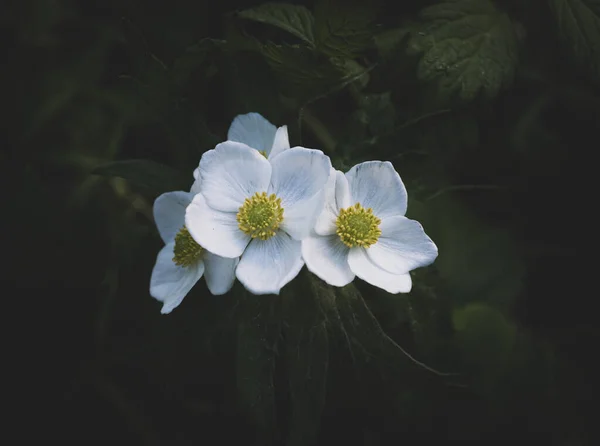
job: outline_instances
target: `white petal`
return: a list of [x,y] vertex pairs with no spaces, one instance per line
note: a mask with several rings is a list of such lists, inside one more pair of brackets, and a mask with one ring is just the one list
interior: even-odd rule
[[192,193],[181,191],[169,192],[160,195],[155,201],[153,207],[153,214],[156,225],[162,239],[166,243],[173,241],[178,231],[184,226],[185,218],[185,211],[193,197]]
[[354,166],[350,171],[346,173],[349,183],[351,196],[354,203],[359,202],[364,208],[372,208],[375,215],[380,218],[399,215],[402,216],[406,213],[407,203],[407,193],[404,185],[399,175],[390,162],[372,161],[368,161]]
[[379,267],[370,260],[364,248],[352,248],[349,253],[348,262],[351,269],[359,278],[392,294],[403,293],[409,293],[412,287],[412,281],[409,273],[401,274],[393,274],[386,271]]
[[304,260],[302,259],[301,254],[300,256],[296,258],[296,261],[294,265],[290,268],[289,272],[280,282],[279,286],[282,288],[294,279],[299,273],[305,264]]
[[282,231],[278,231],[276,235],[267,240],[253,239],[242,256],[236,271],[237,278],[252,294],[279,294],[281,288],[295,277],[300,270],[298,261],[301,257],[301,244]]
[[284,219],[280,228],[297,240],[302,240],[310,234],[317,218],[323,209],[324,196],[323,191],[319,191],[312,197],[306,200],[300,201],[293,206],[289,207],[284,210]]
[[284,211],[282,228],[295,238],[300,239],[308,235],[314,226],[317,216],[321,212],[323,204],[323,197],[322,193],[330,174],[331,164],[329,158],[320,151],[299,147],[295,147],[285,151],[270,161],[273,169],[270,184],[269,193],[274,193],[281,199]]
[[190,192],[194,194],[200,193],[200,189],[201,179],[199,173],[199,168],[194,169],[194,181],[191,187]]
[[265,151],[269,156],[276,134],[276,127],[258,113],[249,113],[247,114],[239,115],[235,117],[228,131],[227,139],[233,141],[243,143],[259,151]]
[[160,313],[165,314],[169,313],[181,303],[184,298],[201,277],[204,271],[204,264],[201,259],[196,264],[189,267],[182,267],[177,265],[172,261],[173,257],[174,241],[164,247],[159,253],[151,275],[150,290],[151,296],[164,303]]
[[222,295],[228,292],[232,287],[235,280],[235,270],[239,262],[239,258],[235,258],[233,259],[221,257],[206,251],[204,254],[205,274],[204,275],[207,286],[213,295]]
[[220,211],[231,212],[237,212],[244,200],[258,192],[267,191],[271,174],[271,166],[268,160],[257,151],[242,143],[227,141],[217,145],[215,148],[204,153],[201,159],[199,167],[201,180],[200,191],[205,197],[209,206]]
[[189,232],[196,242],[207,250],[215,254],[223,257],[232,258],[239,257],[242,253],[250,240],[250,237],[240,230],[236,218],[236,213],[219,211],[211,208],[207,203],[202,194],[198,194],[194,198],[186,211],[185,220],[185,224]]
[[384,218],[379,228],[382,232],[378,241],[367,249],[367,254],[375,264],[393,274],[401,274],[406,273],[416,268],[428,265],[434,261],[438,254],[437,246],[425,233],[420,223],[402,216]]
[[302,254],[308,270],[330,285],[341,287],[347,285],[354,279],[355,275],[351,270],[347,262],[349,248],[342,243],[337,235],[320,236],[314,234],[302,240]]
[[330,235],[335,233],[336,229],[336,220],[339,214],[340,209],[349,207],[352,204],[350,195],[348,182],[345,176],[342,172],[332,168],[328,181],[325,187],[325,198],[324,207],[315,224],[315,232],[320,235]]
[[283,126],[278,128],[276,132],[272,148],[268,156],[269,161],[277,155],[290,148],[288,133],[286,124]]

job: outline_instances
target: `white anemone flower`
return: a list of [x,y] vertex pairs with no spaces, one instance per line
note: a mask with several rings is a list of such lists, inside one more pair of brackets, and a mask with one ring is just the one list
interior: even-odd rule
[[289,148],[268,160],[256,150],[243,143],[231,141],[226,141],[205,153],[200,161],[199,174],[202,179],[199,192],[187,208],[185,222],[192,237],[205,249],[218,255],[230,258],[242,256],[235,272],[238,279],[253,294],[276,294],[299,273],[304,263],[301,256],[301,240],[309,234],[323,206],[324,188],[330,174],[331,162],[321,151],[299,147]]
[[200,183],[197,178],[191,192],[179,191],[164,193],[155,200],[153,210],[154,217],[159,233],[165,244],[159,253],[151,275],[150,288],[150,295],[163,303],[161,314],[169,313],[180,304],[191,289],[204,274],[209,291],[215,295],[222,295],[230,290],[235,280],[235,270],[239,259],[220,257],[203,249],[193,240],[185,226],[185,210],[192,200]]
[[333,286],[345,286],[357,276],[367,282],[394,294],[411,291],[412,283],[409,271],[432,263],[438,255],[437,248],[418,222],[405,217],[407,206],[407,194],[404,184],[390,162],[370,161],[356,165],[345,174],[335,170],[326,186],[324,210],[318,217],[313,233],[302,242],[303,258],[309,271]]

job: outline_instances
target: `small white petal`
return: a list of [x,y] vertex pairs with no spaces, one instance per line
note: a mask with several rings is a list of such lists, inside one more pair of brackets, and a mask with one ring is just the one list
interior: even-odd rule
[[168,243],[174,240],[175,236],[184,225],[185,219],[185,211],[193,197],[192,193],[181,191],[169,192],[160,195],[155,201],[153,207],[153,215],[158,230],[164,242]]
[[381,288],[388,292],[393,294],[410,292],[412,285],[412,281],[409,273],[401,274],[393,274],[386,271],[379,267],[370,260],[364,248],[357,247],[350,250],[348,258],[348,262],[351,269],[358,277],[374,286]]
[[239,115],[235,117],[228,131],[227,139],[233,141],[243,143],[259,151],[265,151],[268,156],[271,151],[277,130],[275,126],[258,113],[250,113]]
[[194,198],[186,211],[185,220],[185,224],[190,234],[199,245],[211,252],[222,257],[233,258],[240,256],[250,241],[250,237],[239,229],[235,212],[224,212],[213,209],[207,203],[202,194],[198,194]]
[[235,270],[239,262],[239,258],[230,259],[218,256],[207,251],[204,254],[205,273],[204,276],[208,288],[213,295],[222,295],[228,292],[232,287],[235,280]]
[[191,187],[190,192],[195,195],[196,194],[200,193],[201,178],[200,177],[199,172],[199,168],[194,169],[194,179],[195,179]]
[[302,254],[308,270],[330,285],[339,287],[347,285],[354,279],[355,275],[351,270],[348,264],[348,256],[349,248],[343,244],[337,235],[319,236],[314,234],[302,240]]
[[390,162],[372,161],[367,161],[354,166],[346,175],[349,183],[351,196],[354,203],[358,202],[365,208],[372,208],[374,214],[381,219],[390,216],[402,216],[406,213],[407,205],[407,193],[404,185],[399,175]]
[[336,233],[336,222],[340,209],[349,207],[352,204],[350,195],[348,182],[345,176],[342,172],[332,168],[330,174],[328,181],[325,187],[325,198],[324,207],[315,224],[315,232],[320,235],[330,235]]
[[173,257],[174,241],[164,247],[159,253],[154,267],[152,272],[150,284],[150,295],[164,304],[161,310],[161,314],[168,314],[181,303],[184,298],[201,277],[204,271],[204,264],[201,259],[195,264],[188,267],[182,267],[177,265],[172,261]]
[[267,240],[253,239],[244,253],[236,270],[236,275],[239,281],[253,294],[279,294],[281,288],[295,277],[300,270],[298,260],[301,256],[301,245],[299,241],[293,239],[283,231],[278,231],[275,235]]
[[375,264],[393,274],[401,274],[406,273],[416,268],[428,265],[434,261],[438,254],[437,246],[425,233],[420,223],[402,216],[383,218],[380,228],[382,232],[377,242],[366,250],[369,257]]
[[323,197],[322,193],[329,176],[331,165],[329,158],[322,151],[297,147],[285,151],[270,161],[273,167],[269,193],[275,193],[277,197],[281,198],[284,211],[282,228],[295,238],[300,239],[308,235],[314,226],[316,219],[321,211],[323,204]]
[[199,167],[201,180],[200,191],[205,197],[209,206],[220,211],[231,212],[237,212],[245,199],[250,197],[257,192],[267,191],[271,174],[271,165],[268,160],[257,151],[242,143],[227,141],[217,145],[215,148],[204,153],[201,159]]
[[290,148],[288,133],[286,124],[283,126],[278,128],[276,132],[272,148],[268,155],[268,159],[270,160],[279,154],[286,150]]

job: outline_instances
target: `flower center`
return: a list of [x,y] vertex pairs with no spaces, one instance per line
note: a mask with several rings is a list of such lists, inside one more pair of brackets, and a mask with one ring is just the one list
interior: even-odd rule
[[379,226],[381,220],[374,215],[371,208],[365,209],[359,202],[354,205],[340,210],[336,223],[336,233],[344,244],[350,248],[358,246],[366,248],[376,243],[381,233]]
[[283,214],[284,210],[281,206],[281,199],[277,198],[275,194],[268,196],[266,192],[257,192],[251,198],[247,198],[237,213],[237,219],[240,230],[254,238],[258,238],[262,240],[267,240],[273,236],[283,220]]
[[201,256],[203,252],[203,248],[194,240],[185,226],[180,230],[175,237],[175,241],[173,262],[178,266],[187,267],[195,263]]

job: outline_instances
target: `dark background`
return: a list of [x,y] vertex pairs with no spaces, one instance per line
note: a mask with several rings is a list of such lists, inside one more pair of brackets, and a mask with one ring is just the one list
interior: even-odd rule
[[[439,2],[416,0],[401,2],[298,2],[314,12],[317,26],[334,36],[309,49],[299,37],[236,13],[261,4],[253,1],[102,1],[32,0],[12,3],[1,17],[3,136],[5,247],[3,276],[8,351],[17,359],[6,361],[17,377],[7,379],[8,392],[17,396],[8,419],[21,438],[42,436],[63,444],[102,444],[169,445],[285,442],[291,425],[305,433],[305,444],[385,445],[442,442],[466,444],[544,443],[570,445],[594,444],[594,364],[599,334],[594,303],[598,296],[591,235],[597,231],[594,189],[600,118],[600,5],[593,0],[469,1],[447,2],[442,9],[424,9]],[[415,357],[438,370],[461,373],[459,377],[434,378],[424,369],[406,374],[392,367],[388,355],[349,349],[334,326],[329,329],[325,403],[318,431],[319,405],[291,423],[290,370],[281,346],[272,350],[273,384],[255,388],[273,390],[276,422],[264,417],[261,398],[246,406],[239,393],[245,358],[267,347],[240,342],[240,325],[254,309],[236,305],[242,290],[220,297],[210,296],[202,281],[174,312],[164,317],[148,292],[150,274],[161,243],[152,221],[151,203],[161,192],[188,188],[201,154],[223,140],[233,116],[258,111],[276,125],[288,124],[292,145],[321,148],[340,170],[367,159],[391,160],[407,185],[410,217],[418,219],[441,250],[435,265],[413,272],[414,288],[411,294],[392,296],[358,282],[357,287],[386,332]],[[273,297],[257,296],[258,304],[279,308]],[[116,165],[111,162],[131,159],[152,161]],[[469,63],[448,63],[453,53]],[[288,286],[299,294],[301,277]]]

